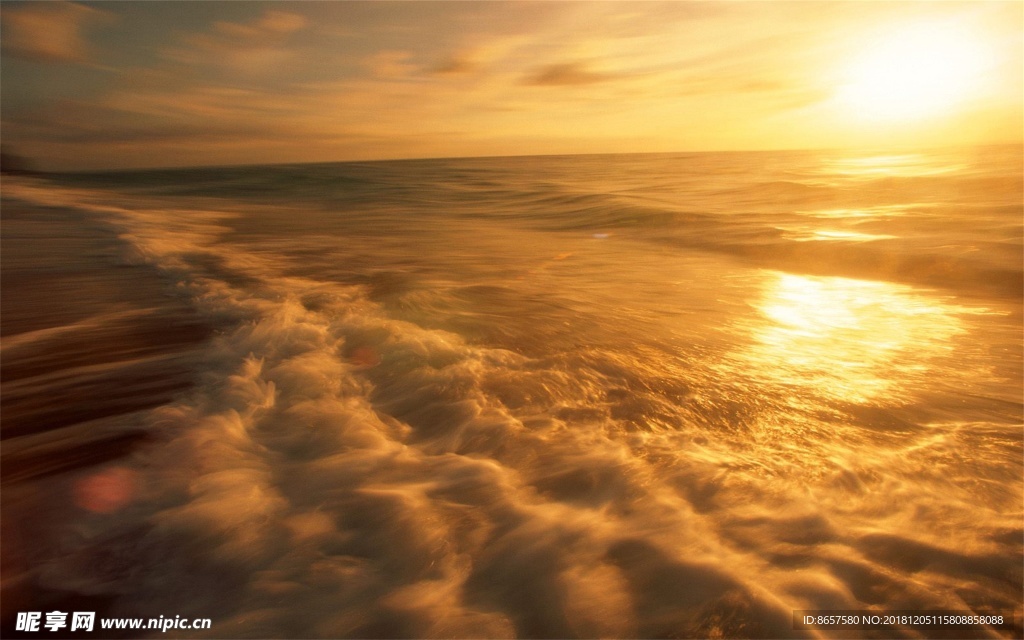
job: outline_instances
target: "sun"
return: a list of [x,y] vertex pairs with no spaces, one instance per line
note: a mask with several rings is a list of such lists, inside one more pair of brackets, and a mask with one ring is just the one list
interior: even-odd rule
[[969,32],[949,24],[920,24],[893,31],[865,45],[862,52],[844,70],[836,98],[843,108],[859,119],[881,121],[903,121],[930,117],[952,111],[972,98],[979,89],[979,82],[988,64],[985,46]]

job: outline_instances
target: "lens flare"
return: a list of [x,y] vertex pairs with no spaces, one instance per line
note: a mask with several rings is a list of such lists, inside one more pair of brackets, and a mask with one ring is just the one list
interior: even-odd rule
[[81,508],[94,513],[109,514],[118,511],[133,501],[137,492],[137,473],[131,470],[121,467],[115,467],[92,474],[78,480],[73,487],[74,503]]

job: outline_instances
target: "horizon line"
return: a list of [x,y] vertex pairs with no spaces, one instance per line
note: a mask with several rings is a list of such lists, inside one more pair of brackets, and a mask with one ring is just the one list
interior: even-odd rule
[[[577,153],[547,153],[450,156],[434,156],[366,159],[360,160],[331,160],[276,162],[259,162],[236,164],[147,166],[97,169],[47,170],[34,169],[31,173],[48,175],[93,174],[162,171],[178,171],[204,169],[234,169],[264,167],[351,164],[370,164],[404,162],[418,162],[438,160],[463,160],[541,158],[589,156],[666,155],[689,154],[695,155],[814,152],[889,151],[898,149],[903,152],[914,151],[1015,146],[1024,148],[1024,141],[1011,142],[982,142],[966,144],[891,145],[836,146],[822,147],[761,149],[723,149],[705,150],[585,152]],[[31,158],[18,154],[13,154],[28,162],[31,167],[34,163]]]

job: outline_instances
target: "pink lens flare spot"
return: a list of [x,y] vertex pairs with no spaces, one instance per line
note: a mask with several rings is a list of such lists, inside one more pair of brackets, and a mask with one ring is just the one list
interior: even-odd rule
[[349,355],[349,358],[352,363],[360,367],[372,367],[380,364],[381,359],[377,350],[368,346],[363,346],[355,348]]
[[108,514],[113,513],[123,508],[133,500],[137,492],[137,472],[121,467],[115,467],[91,474],[77,480],[73,487],[74,503],[81,508],[96,513]]

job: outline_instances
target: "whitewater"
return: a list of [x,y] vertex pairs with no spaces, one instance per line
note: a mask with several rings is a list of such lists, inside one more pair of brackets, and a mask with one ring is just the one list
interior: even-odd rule
[[[1022,157],[1017,146],[972,149],[656,154],[421,160],[160,170],[4,178],[4,365],[5,580],[24,610],[47,603],[92,606],[101,616],[210,618],[211,629],[170,632],[178,637],[934,637],[936,632],[898,624],[867,631],[794,628],[796,610],[945,610],[1004,615],[1014,623],[958,629],[950,637],[1019,637],[1024,570],[1024,452],[1022,448]],[[52,468],[52,459],[108,433],[145,436],[95,463]],[[64,283],[68,296],[34,295],[44,275]],[[80,268],[60,255],[85,245]],[[90,290],[118,292],[109,304]]]

